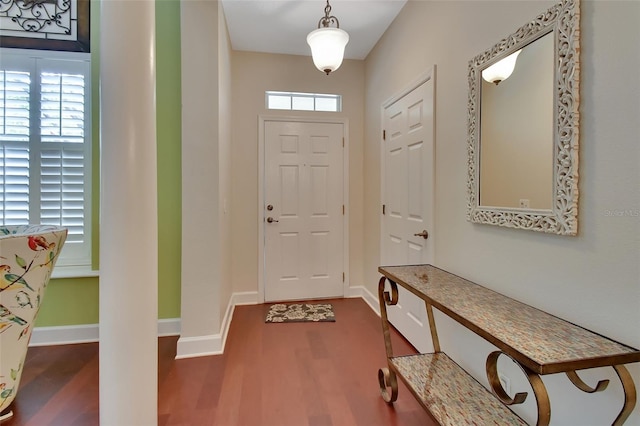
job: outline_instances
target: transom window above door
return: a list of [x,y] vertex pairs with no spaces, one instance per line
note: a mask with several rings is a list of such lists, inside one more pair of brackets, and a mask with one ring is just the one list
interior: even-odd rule
[[318,94],[293,92],[265,91],[266,104],[266,108],[273,110],[288,110],[311,111],[334,112],[341,112],[342,108],[342,99],[341,95],[333,94]]

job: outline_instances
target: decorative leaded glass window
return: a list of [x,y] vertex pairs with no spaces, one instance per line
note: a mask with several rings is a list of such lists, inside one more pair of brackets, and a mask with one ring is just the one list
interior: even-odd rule
[[0,0],[0,47],[86,52],[90,52],[89,37],[90,0]]

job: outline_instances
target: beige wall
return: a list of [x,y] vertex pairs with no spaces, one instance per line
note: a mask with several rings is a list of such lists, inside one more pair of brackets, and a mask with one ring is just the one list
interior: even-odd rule
[[[436,265],[583,326],[635,347],[640,347],[640,194],[638,190],[640,154],[639,135],[640,85],[636,70],[640,67],[640,2],[582,1],[582,63],[579,234],[575,237],[564,237],[466,222],[467,102],[467,62],[553,4],[545,1],[492,2],[478,1],[410,1],[365,61],[366,97],[364,160],[364,182],[379,182],[380,152],[380,105],[435,64],[437,68],[436,88],[436,227],[431,233],[436,240]],[[623,402],[621,387],[608,369],[584,374],[590,384],[601,378],[612,377],[612,386],[604,393],[589,395],[575,389],[564,376],[545,376],[552,403],[552,425],[587,425],[610,424]],[[484,382],[484,362],[490,346],[468,332],[438,316],[439,332],[443,349]],[[364,192],[364,270],[366,286],[375,295],[379,260],[379,187],[372,183]],[[532,397],[519,409],[528,421],[535,422]],[[640,386],[640,365],[628,365],[636,383]],[[521,385],[522,375],[515,370],[511,387]],[[637,407],[627,424],[640,424]]]
[[[233,108],[232,180],[233,184],[232,203],[232,272],[235,292],[257,292],[258,274],[258,115],[342,118],[348,119],[349,133],[349,177],[350,245],[349,249],[351,285],[362,285],[362,243],[363,239],[362,216],[363,187],[362,174],[362,144],[364,84],[363,61],[346,60],[336,72],[327,76],[315,69],[310,57],[290,55],[279,55],[236,51],[232,53],[233,65]],[[298,111],[270,111],[265,109],[265,90],[341,94],[343,98],[343,111],[339,113],[314,113]]]

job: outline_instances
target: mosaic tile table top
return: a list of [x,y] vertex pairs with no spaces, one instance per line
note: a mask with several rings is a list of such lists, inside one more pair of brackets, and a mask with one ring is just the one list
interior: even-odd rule
[[404,356],[391,358],[390,363],[400,374],[401,378],[405,381],[440,424],[444,426],[476,425],[481,418],[484,425],[527,425],[524,421],[500,402],[476,380],[467,374],[454,362],[443,353]]
[[412,266],[398,266],[380,267],[378,271],[388,278],[412,292],[460,322],[510,355],[539,374],[546,374],[569,371],[586,368],[623,364],[640,361],[640,351],[612,340],[525,304],[430,265],[416,265]]

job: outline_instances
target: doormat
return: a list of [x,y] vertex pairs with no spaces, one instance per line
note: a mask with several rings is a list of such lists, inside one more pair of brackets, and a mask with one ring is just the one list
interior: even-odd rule
[[310,322],[335,322],[335,316],[331,304],[275,304],[271,305],[265,320],[266,323]]

